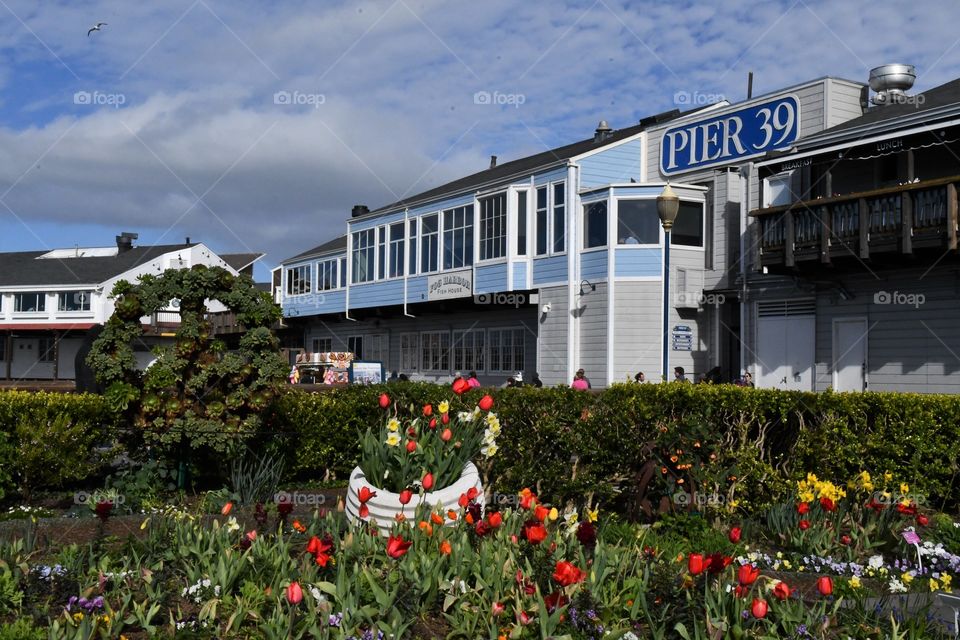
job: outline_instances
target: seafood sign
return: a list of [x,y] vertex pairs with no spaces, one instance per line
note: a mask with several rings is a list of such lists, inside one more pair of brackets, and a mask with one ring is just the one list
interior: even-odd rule
[[464,297],[468,297],[472,295],[472,269],[465,270],[431,276],[428,278],[427,297],[428,300],[438,300]]

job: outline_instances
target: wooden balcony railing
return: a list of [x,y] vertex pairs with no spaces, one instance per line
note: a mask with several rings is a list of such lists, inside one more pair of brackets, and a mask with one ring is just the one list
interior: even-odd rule
[[[237,321],[236,314],[228,312],[208,313],[205,319],[210,323],[212,331],[216,335],[238,333],[243,332],[243,328]],[[146,326],[148,332],[161,333],[175,331],[179,326],[181,321],[179,311],[159,311],[152,315],[150,321]]]
[[891,253],[911,254],[915,249],[931,247],[956,250],[958,230],[958,188],[960,176],[913,183],[893,187],[754,210],[751,215],[757,219],[759,258],[759,266],[795,267],[798,262],[811,261],[830,263],[833,259],[852,256],[865,259]]

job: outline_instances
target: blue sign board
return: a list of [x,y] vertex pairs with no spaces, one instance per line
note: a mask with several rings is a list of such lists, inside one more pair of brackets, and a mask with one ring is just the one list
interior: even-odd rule
[[770,151],[788,147],[799,137],[800,117],[799,101],[793,95],[721,115],[677,126],[666,130],[662,138],[660,170],[662,174],[669,175],[758,156]]

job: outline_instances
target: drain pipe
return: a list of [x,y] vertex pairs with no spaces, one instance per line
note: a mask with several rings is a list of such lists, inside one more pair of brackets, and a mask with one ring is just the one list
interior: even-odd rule
[[[404,242],[407,249],[405,256],[407,260],[407,264],[402,266],[404,270],[404,282],[403,286],[404,290],[403,297],[404,301],[403,306],[403,316],[408,317],[415,318],[416,316],[408,312],[408,290],[409,268],[411,255],[409,221],[409,208],[405,208],[404,213],[404,233],[405,237]],[[416,264],[415,258],[413,263]]]
[[751,177],[752,164],[740,166],[739,178],[740,182],[740,235],[739,242],[741,287],[740,296],[740,364],[741,372],[748,370],[746,358],[748,351],[746,346],[747,328],[747,276],[748,272],[746,250],[747,225],[748,217],[747,213],[750,205],[749,198],[749,181]]

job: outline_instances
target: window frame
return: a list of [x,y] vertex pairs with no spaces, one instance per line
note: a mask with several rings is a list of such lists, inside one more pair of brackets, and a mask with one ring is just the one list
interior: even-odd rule
[[[566,253],[567,245],[567,226],[569,211],[567,200],[566,185],[566,180],[551,183],[550,198],[550,205],[551,234],[550,237],[551,255],[561,255]],[[562,207],[562,216],[561,235],[559,239],[562,244],[562,249],[557,249],[558,236],[557,235],[557,215],[559,207]],[[560,206],[556,204],[556,193],[563,193],[563,202]]]
[[[373,283],[376,279],[377,231],[375,227],[372,227],[351,232],[351,250],[349,258],[351,263],[350,285]],[[365,270],[358,269],[358,259],[362,259],[365,264]],[[369,273],[361,280],[358,276],[369,267]],[[365,241],[362,245],[358,242],[362,239]]]
[[57,341],[55,337],[41,336],[38,340],[37,344],[38,348],[37,353],[37,363],[52,363],[56,362],[57,350]]
[[[347,351],[353,354],[355,360],[363,360],[363,335],[353,335],[347,337]],[[358,341],[360,346],[359,353],[356,348]]]
[[[62,291],[57,293],[57,312],[69,315],[84,315],[92,313],[92,300],[94,292],[91,290],[80,290],[76,291]],[[75,296],[79,294],[84,296],[85,300],[85,305],[78,309],[66,309],[64,302],[68,296]]]
[[[453,355],[451,359],[451,368],[465,375],[470,371],[481,373],[486,371],[486,329],[470,328],[472,329],[456,329],[452,331],[450,349]],[[467,356],[467,344],[469,340],[469,349],[472,357],[468,363]],[[477,343],[479,338],[479,349]]]
[[[549,200],[550,188],[549,184],[535,186],[534,215],[534,257],[542,257],[549,256],[550,240],[550,204]],[[544,205],[541,209],[540,202],[540,193],[544,194]],[[543,247],[541,251],[541,229],[543,232]],[[542,213],[543,219],[541,224],[541,215]]]
[[[420,217],[419,229],[420,249],[420,274],[427,274],[439,272],[442,264],[441,257],[441,238],[442,234],[441,215],[442,212],[434,212]],[[426,232],[424,231],[425,223],[427,218],[434,218],[436,223],[435,230]],[[431,257],[433,259],[434,267],[430,268]],[[427,262],[426,269],[423,261]]]
[[[494,327],[487,328],[486,347],[487,351],[486,370],[488,374],[507,374],[526,371],[526,351],[527,345],[526,338],[527,328],[523,326],[514,326]],[[519,335],[521,339],[520,349],[519,353],[523,360],[520,367],[515,366],[517,353],[516,346],[511,336],[511,363],[512,367],[508,369],[503,368],[503,350],[502,335],[508,331],[512,336]],[[494,334],[498,335],[497,345],[494,345]],[[496,348],[498,351],[495,358],[494,352]],[[497,366],[493,367],[496,360]]]
[[[615,248],[653,248],[662,247],[664,242],[664,235],[662,225],[657,217],[657,242],[653,243],[639,243],[635,244],[625,243],[621,243],[619,239],[620,221],[620,203],[623,201],[652,201],[656,207],[656,198],[646,197],[618,196],[620,197],[614,197],[615,207],[615,218],[612,223],[617,237]],[[608,243],[611,238],[608,237]]]
[[420,362],[421,358],[420,345],[420,333],[416,332],[404,332],[399,335],[399,369],[401,373],[408,372],[416,372],[420,370]]
[[[508,225],[509,189],[478,198],[478,212],[476,221],[478,237],[477,263],[488,263],[504,260],[508,258],[510,248],[508,241],[509,236]],[[493,211],[485,211],[485,206],[488,202]],[[492,251],[493,255],[487,255],[488,250]],[[499,212],[495,205],[499,202]],[[484,219],[487,212],[488,217]],[[488,237],[487,233],[492,233]]]
[[516,227],[516,244],[513,248],[517,257],[526,258],[529,256],[529,200],[530,188],[517,188],[512,191],[515,197],[515,203],[516,213],[514,218]]
[[[671,232],[671,249],[677,247],[685,250],[706,251],[707,235],[706,225],[707,221],[706,201],[702,200],[681,198],[680,203],[681,209],[684,204],[688,205],[693,204],[699,205],[701,211],[700,222],[700,237],[701,241],[700,245],[681,244],[674,241],[675,236],[673,229]],[[682,211],[678,209],[678,219]]]
[[[403,221],[397,221],[385,226],[386,232],[386,241],[387,247],[386,252],[387,264],[385,268],[385,279],[392,279],[405,277],[406,271],[406,245],[407,235],[406,226]],[[399,237],[394,238],[394,231],[399,228]]]
[[[13,315],[47,314],[46,303],[47,291],[22,291],[20,292],[14,292],[13,309]],[[23,296],[36,296],[36,308],[31,310],[23,310],[21,302]]]
[[[603,198],[581,203],[583,228],[582,239],[582,250],[586,252],[608,248],[610,243],[609,233],[610,211],[609,198]],[[590,223],[590,209],[598,205],[604,205],[604,211],[602,228],[603,238],[603,244],[589,245],[591,224]]]
[[[311,353],[326,353],[333,352],[333,337],[328,336],[326,337],[311,337],[311,345],[312,349]],[[320,343],[329,341],[330,348],[326,349],[320,348]]]
[[[442,210],[441,220],[442,224],[441,258],[441,271],[450,271],[470,268],[474,265],[475,233],[476,218],[473,203],[463,205]],[[458,233],[461,238],[463,252],[458,265],[456,258],[456,244]],[[464,224],[457,226],[457,213],[462,212]],[[447,225],[448,213],[453,219],[453,226],[448,229]],[[448,234],[452,241],[453,249],[448,249]],[[448,267],[448,255],[450,258]]]
[[[331,291],[340,288],[339,284],[340,280],[339,271],[339,258],[320,259],[316,263],[316,289],[318,292]],[[333,285],[327,288],[324,281],[326,276],[332,274],[331,280]]]
[[419,259],[418,246],[419,218],[414,217],[407,220],[407,276],[416,276],[419,272]]
[[[420,372],[435,374],[450,373],[450,365],[452,361],[451,354],[451,333],[448,329],[438,331],[424,331],[420,332],[420,337],[421,365]],[[437,347],[441,365],[442,359],[446,355],[446,367],[433,368],[429,357],[433,354],[432,350],[434,346],[428,338],[434,336],[440,339]],[[446,345],[442,344],[445,338]]]

